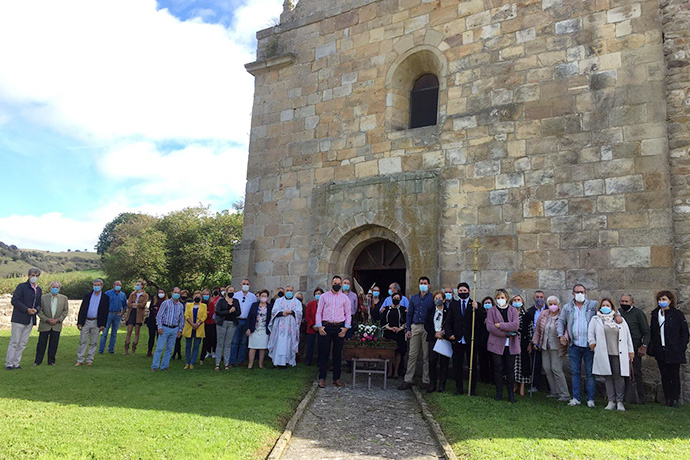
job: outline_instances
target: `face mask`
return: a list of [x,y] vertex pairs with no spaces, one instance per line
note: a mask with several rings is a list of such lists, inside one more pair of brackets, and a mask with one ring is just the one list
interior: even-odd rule
[[580,303],[584,302],[586,297],[584,293],[576,293],[575,296],[575,301],[579,303]]
[[632,305],[626,304],[620,304],[621,308],[625,310],[627,313],[632,307]]
[[445,293],[445,299],[448,300],[452,300],[453,294],[451,293]]
[[396,306],[400,304],[400,299],[396,298],[392,299],[392,301],[393,305],[397,305]]
[[486,309],[484,310],[488,310],[494,306],[490,303],[487,303],[483,304],[483,307]]
[[173,293],[172,296],[173,299],[176,300],[180,299],[180,294],[178,293]]
[[136,285],[135,288],[135,290],[139,291],[140,289],[141,291],[141,287],[140,285]]
[[333,283],[332,288],[335,292],[338,292],[340,290],[341,286],[340,284],[334,284]]
[[420,292],[424,293],[428,291],[428,285],[422,284],[420,284],[419,287]]
[[350,285],[345,285],[345,283],[342,287],[342,288],[344,292],[348,292],[350,289]]
[[[218,291],[213,291],[213,296],[216,297],[220,294],[219,293]],[[224,296],[224,293],[223,294]]]
[[607,315],[611,313],[612,311],[611,307],[605,306],[604,306],[600,308],[600,312],[605,315]]
[[464,293],[458,293],[458,297],[463,300],[467,300],[469,297],[469,293]]
[[260,299],[261,302],[266,303],[268,299],[266,296],[261,296]]
[[294,294],[294,293],[289,291],[285,293],[285,297],[289,300],[293,298]]
[[225,296],[226,295],[226,291],[221,291],[221,296]]
[[94,292],[100,292],[101,290],[101,286],[94,286],[93,289]]
[[242,285],[242,291],[244,292],[248,292],[250,287],[249,285]]
[[548,306],[549,311],[553,312],[557,312],[559,310],[559,306],[553,304]]
[[315,297],[316,300],[319,300],[321,295],[320,294],[316,294]]
[[121,286],[117,285],[114,288],[115,291],[119,292],[121,290]]
[[230,293],[226,293],[229,298],[233,298],[234,294],[234,292],[228,292]]
[[199,297],[194,297],[194,303],[199,303],[201,302],[201,298]]
[[372,293],[373,297],[378,298],[380,295],[380,291],[375,291]]
[[203,295],[203,299],[204,301],[208,301],[210,297],[209,295]]
[[669,302],[665,301],[659,301],[658,303],[659,307],[663,308],[667,308],[669,306]]
[[187,297],[186,296],[182,296],[179,298],[183,301],[181,302],[185,302],[187,301]]
[[52,293],[50,294],[57,295],[59,292],[59,288],[51,288],[50,292]]
[[388,295],[391,296],[393,295],[393,290],[389,289],[388,291]]
[[284,296],[285,294],[283,291],[279,291],[277,295],[279,298]]
[[158,293],[158,297],[162,299],[163,298],[165,297],[165,293]]
[[443,305],[443,300],[441,299],[435,299],[434,301],[434,305],[438,307],[439,306]]
[[506,305],[507,301],[507,300],[503,298],[498,298],[500,299],[496,299],[496,302],[498,306],[502,308]]
[[30,278],[30,282],[33,284],[37,284],[38,278],[39,277],[34,276]]
[[544,299],[538,298],[540,299],[535,299],[535,303],[538,307],[542,307],[544,304]]
[[512,303],[512,306],[516,308],[520,308],[524,305],[522,304],[524,303],[520,302],[517,301]]

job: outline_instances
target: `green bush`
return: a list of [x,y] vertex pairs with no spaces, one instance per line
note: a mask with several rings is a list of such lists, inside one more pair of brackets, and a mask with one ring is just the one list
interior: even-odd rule
[[[75,271],[67,273],[52,274],[48,273],[42,273],[39,279],[39,285],[45,294],[49,291],[49,286],[52,281],[59,281],[62,285],[61,293],[74,300],[81,299],[85,294],[91,290],[93,280],[97,278],[104,279],[104,290],[110,289],[110,283],[104,277],[104,273],[97,270],[90,270],[88,271]],[[20,278],[8,278],[0,279],[0,294],[8,293],[12,294],[18,284],[27,281],[25,276]]]

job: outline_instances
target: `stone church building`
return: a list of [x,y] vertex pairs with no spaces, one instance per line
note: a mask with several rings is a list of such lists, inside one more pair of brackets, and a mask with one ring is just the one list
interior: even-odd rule
[[538,288],[567,301],[574,282],[586,284],[592,298],[631,292],[640,306],[650,311],[655,290],[672,288],[684,302],[690,295],[690,5],[686,0],[302,0],[294,6],[287,0],[278,25],[259,32],[257,60],[245,66],[255,80],[243,240],[234,251],[233,278],[249,276],[256,288],[291,284],[308,295],[317,286],[328,287],[331,274],[352,275],[366,288],[376,281],[384,290],[395,279],[412,292],[419,276],[428,275],[433,288],[472,280],[473,251],[468,247],[477,236],[485,248],[479,252],[478,293],[482,296],[501,286],[530,296]]

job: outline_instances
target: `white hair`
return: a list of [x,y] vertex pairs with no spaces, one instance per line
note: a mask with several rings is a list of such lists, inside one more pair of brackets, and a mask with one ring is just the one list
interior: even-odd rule
[[555,301],[556,305],[560,305],[561,304],[560,301],[557,296],[549,296],[546,301],[547,305],[552,301]]

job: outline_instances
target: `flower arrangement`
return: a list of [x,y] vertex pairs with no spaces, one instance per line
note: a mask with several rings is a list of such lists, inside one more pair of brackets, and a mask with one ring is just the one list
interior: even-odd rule
[[383,330],[380,326],[373,324],[360,324],[356,326],[356,330],[353,336],[354,345],[357,347],[372,347],[379,346],[383,338]]

